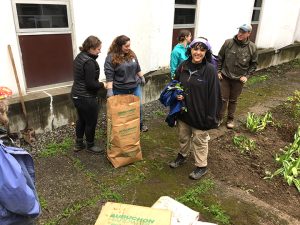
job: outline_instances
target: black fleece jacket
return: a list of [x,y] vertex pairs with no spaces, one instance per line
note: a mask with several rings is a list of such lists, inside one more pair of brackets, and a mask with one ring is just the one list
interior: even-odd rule
[[180,81],[185,93],[184,100],[187,108],[187,112],[182,112],[177,118],[181,120],[190,126],[197,129],[204,130],[208,130],[217,127],[218,121],[217,116],[222,104],[221,94],[220,89],[220,84],[215,67],[204,59],[201,63],[197,64],[193,64],[190,58],[185,61],[177,68],[175,78],[176,80]]

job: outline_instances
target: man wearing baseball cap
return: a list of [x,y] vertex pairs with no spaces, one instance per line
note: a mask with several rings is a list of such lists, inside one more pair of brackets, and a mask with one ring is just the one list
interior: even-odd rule
[[234,114],[236,110],[237,100],[242,91],[243,87],[250,75],[254,73],[257,67],[257,48],[254,43],[250,41],[249,37],[252,30],[252,26],[248,24],[243,24],[238,27],[238,33],[232,38],[225,41],[219,52],[218,57],[218,76],[221,82],[221,89],[223,106],[219,114],[219,125],[221,125],[227,109],[227,119],[226,126],[230,129],[234,128]]

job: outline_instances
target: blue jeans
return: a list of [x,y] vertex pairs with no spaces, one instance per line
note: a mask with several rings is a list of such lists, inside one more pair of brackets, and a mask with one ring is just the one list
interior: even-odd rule
[[138,97],[139,97],[140,101],[140,125],[141,127],[143,123],[142,110],[142,93],[140,85],[139,84],[136,88],[130,89],[115,89],[114,87],[113,92],[114,95],[127,94],[132,94]]

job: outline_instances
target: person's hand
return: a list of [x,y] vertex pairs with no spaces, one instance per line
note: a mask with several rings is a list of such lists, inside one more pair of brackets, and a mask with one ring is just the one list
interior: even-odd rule
[[107,96],[106,94],[107,98],[108,98],[114,95],[113,92],[112,88],[108,88],[110,89],[107,89]]
[[221,80],[223,79],[222,73],[218,73],[218,77],[220,81]]
[[139,83],[142,87],[143,86],[146,84],[145,77],[144,76],[140,76],[139,79]]
[[104,82],[99,82],[102,83],[104,88],[106,89],[107,87],[107,83],[103,81]]
[[177,100],[181,101],[185,98],[184,97],[183,95],[177,95]]
[[240,80],[242,83],[246,83],[247,81],[247,77],[246,76],[242,76],[241,78],[240,76]]

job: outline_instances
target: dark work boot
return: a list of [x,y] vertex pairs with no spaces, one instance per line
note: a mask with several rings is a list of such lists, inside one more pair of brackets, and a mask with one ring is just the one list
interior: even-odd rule
[[180,166],[186,162],[186,157],[185,157],[179,153],[178,153],[177,157],[173,162],[169,163],[169,166],[172,168],[176,168]]
[[91,153],[98,154],[102,154],[104,153],[104,149],[99,146],[97,146],[93,143],[95,142],[87,142],[87,146],[86,150]]
[[85,149],[86,147],[83,141],[83,138],[78,138],[77,140],[76,138],[74,149],[73,150],[74,152],[78,152]]

